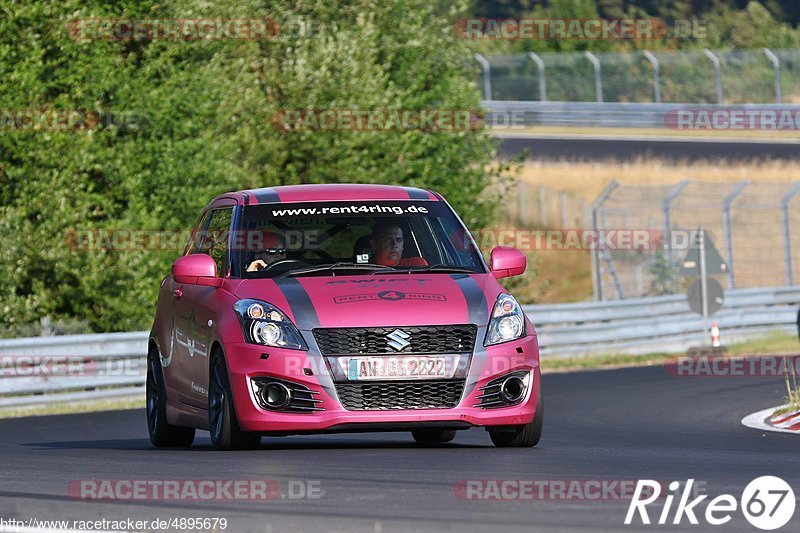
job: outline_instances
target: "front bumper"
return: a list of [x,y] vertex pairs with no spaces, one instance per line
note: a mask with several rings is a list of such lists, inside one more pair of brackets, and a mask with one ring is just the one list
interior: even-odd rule
[[[316,433],[350,431],[382,431],[429,427],[458,428],[518,425],[530,423],[536,411],[539,394],[540,378],[538,343],[535,335],[530,335],[520,340],[486,348],[480,356],[474,355],[470,364],[463,393],[456,407],[439,409],[369,410],[346,410],[339,400],[335,385],[321,356],[293,350],[285,350],[242,343],[227,344],[225,348],[234,402],[239,425],[245,431],[280,434]],[[251,384],[253,378],[270,377],[291,381],[318,392],[315,397],[322,401],[317,405],[325,410],[313,412],[279,412],[261,408],[255,398]],[[491,408],[475,407],[485,385],[500,376],[520,370],[530,371],[532,378],[522,401],[512,406]]]

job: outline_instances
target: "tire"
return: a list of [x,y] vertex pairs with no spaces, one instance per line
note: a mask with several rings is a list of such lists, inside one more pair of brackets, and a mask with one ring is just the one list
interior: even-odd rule
[[530,423],[516,427],[511,431],[495,431],[489,430],[490,437],[493,443],[497,447],[532,447],[537,445],[540,440],[542,434],[544,410],[543,403],[542,388],[540,383],[536,411],[533,419]]
[[146,406],[147,422],[150,439],[153,445],[160,448],[171,447],[190,447],[195,437],[195,428],[176,426],[168,423],[166,415],[166,389],[160,355],[157,348],[154,346],[149,350],[147,362],[146,395]]
[[416,429],[411,432],[414,439],[418,443],[422,444],[445,443],[452,441],[456,434],[456,430],[434,429]]
[[209,429],[213,448],[220,450],[237,450],[256,449],[260,444],[261,438],[260,434],[242,431],[237,420],[233,403],[230,382],[225,360],[220,349],[215,349],[211,358],[209,377],[209,408]]

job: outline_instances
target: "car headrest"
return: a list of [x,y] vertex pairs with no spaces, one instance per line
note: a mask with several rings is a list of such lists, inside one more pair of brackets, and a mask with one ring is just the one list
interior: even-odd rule
[[[353,253],[353,262],[359,263],[372,262],[373,260],[373,251],[370,245],[371,235],[368,234],[357,239],[354,246]],[[367,255],[367,259],[365,262],[362,257],[360,261],[358,256],[362,256],[365,254]]]

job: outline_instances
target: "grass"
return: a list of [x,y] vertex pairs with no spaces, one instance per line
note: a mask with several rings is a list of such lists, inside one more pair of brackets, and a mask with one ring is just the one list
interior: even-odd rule
[[775,332],[759,338],[730,345],[728,351],[728,355],[748,355],[755,354],[788,355],[800,353],[800,345],[797,335],[780,332]]
[[495,134],[502,133],[517,133],[551,135],[562,134],[608,136],[629,136],[638,138],[652,136],[703,137],[766,139],[800,139],[800,132],[793,130],[709,130],[705,129],[689,130],[681,130],[666,128],[629,128],[621,127],[617,128],[597,127],[545,126],[529,126],[521,128],[492,128],[491,132]]
[[0,418],[12,418],[32,416],[54,415],[131,409],[142,408],[145,406],[144,394],[141,395],[122,398],[105,399],[94,401],[86,401],[23,406],[0,409]]
[[[548,373],[587,370],[597,370],[639,366],[647,366],[662,365],[673,360],[676,356],[681,354],[660,352],[640,355],[614,354],[553,359],[542,358],[542,373]],[[797,336],[781,332],[776,332],[743,342],[727,345],[727,356],[746,356],[787,355],[800,353],[800,347]]]
[[651,366],[663,364],[674,358],[674,354],[660,353],[639,355],[614,354],[594,356],[551,359],[543,359],[541,364],[543,374],[549,373],[588,370],[597,370],[639,366]]

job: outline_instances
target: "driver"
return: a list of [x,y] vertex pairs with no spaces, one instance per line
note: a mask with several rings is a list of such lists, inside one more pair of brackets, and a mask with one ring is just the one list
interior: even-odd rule
[[374,253],[374,259],[377,264],[394,267],[427,266],[427,261],[421,257],[415,257],[403,258],[404,242],[404,238],[403,231],[399,225],[394,223],[378,223],[374,226],[370,241],[370,245]]
[[266,268],[271,264],[281,260],[286,259],[286,249],[285,242],[282,236],[276,233],[269,231],[262,231],[260,242],[251,246],[251,250],[255,250],[252,260],[245,270],[249,272],[259,271]]

